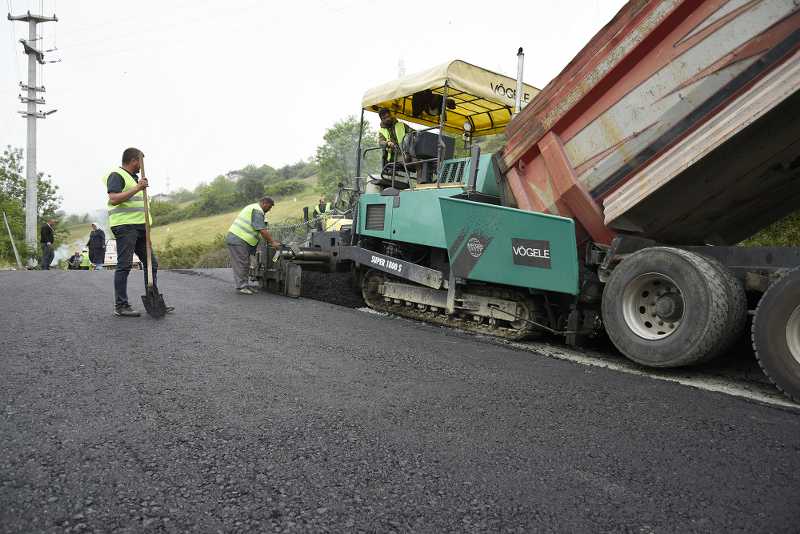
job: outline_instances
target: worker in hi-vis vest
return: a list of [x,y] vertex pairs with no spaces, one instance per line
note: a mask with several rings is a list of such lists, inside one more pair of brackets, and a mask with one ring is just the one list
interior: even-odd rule
[[[122,317],[138,317],[141,313],[130,306],[127,293],[127,280],[132,264],[133,254],[136,253],[143,265],[145,288],[147,284],[147,260],[143,190],[149,186],[146,178],[138,179],[138,173],[141,168],[144,154],[136,148],[126,148],[123,153],[121,166],[111,170],[102,178],[108,194],[108,224],[116,240],[117,262],[114,277],[115,309],[114,315]],[[157,260],[153,254],[153,285],[156,286]],[[175,309],[167,305],[166,312],[170,313]]]
[[379,146],[383,147],[383,165],[396,161],[396,153],[399,153],[399,148],[404,138],[412,129],[405,124],[400,122],[394,117],[388,109],[383,108],[379,110],[380,124],[378,135]]
[[88,249],[84,249],[81,254],[81,258],[80,265],[81,269],[90,270],[91,266],[90,258]]
[[323,230],[324,228],[323,220],[331,210],[331,203],[326,201],[324,197],[320,198],[318,203],[315,207],[313,212],[314,218],[316,222],[316,226],[319,230]]
[[250,262],[250,256],[255,253],[259,237],[263,237],[274,249],[280,247],[280,242],[272,238],[266,227],[265,214],[271,210],[274,205],[274,200],[269,197],[262,197],[259,202],[245,206],[239,213],[230,227],[225,240],[229,251],[236,289],[239,294],[251,295],[257,292],[256,288],[250,287],[248,281]]

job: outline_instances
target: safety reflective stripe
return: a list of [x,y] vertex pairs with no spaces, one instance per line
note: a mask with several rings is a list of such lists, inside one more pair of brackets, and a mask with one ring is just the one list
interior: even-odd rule
[[138,208],[125,208],[113,207],[115,208],[110,208],[108,211],[109,214],[117,213],[121,213],[144,212],[144,207]]
[[[314,214],[317,215],[324,213],[320,211],[319,206],[320,205],[316,205],[314,209]],[[329,212],[331,208],[331,202],[330,204],[329,202],[325,204],[325,213]]]
[[[402,143],[403,139],[407,132],[405,124],[397,121],[394,125],[394,130],[396,138],[398,143]],[[380,128],[379,131],[386,141],[391,141],[391,134],[388,128]],[[387,161],[393,161],[394,157],[394,151],[390,150],[387,150]]]
[[263,210],[258,203],[254,203],[243,208],[234,220],[228,231],[240,238],[252,246],[257,245],[260,233],[251,224],[252,211],[256,209],[263,214]]
[[[107,206],[109,217],[109,226],[111,227],[128,224],[145,224],[144,211],[144,195],[141,191],[137,193],[124,202],[114,205],[109,201]],[[110,171],[104,177],[103,182],[106,187],[110,175],[115,172],[123,178],[124,184],[122,193],[128,191],[136,187],[137,183],[130,174],[125,169],[120,167]],[[152,225],[152,216],[150,216],[150,221]]]
[[244,231],[249,233],[255,237],[258,237],[258,232],[253,228],[251,224],[244,222],[237,218],[233,224],[240,228]]

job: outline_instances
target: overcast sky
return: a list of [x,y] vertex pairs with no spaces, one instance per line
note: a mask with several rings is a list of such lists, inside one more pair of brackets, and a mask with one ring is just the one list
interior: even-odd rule
[[[199,1],[195,0],[79,1],[6,0],[5,8],[15,14],[27,11],[58,15],[59,22],[39,25],[44,49],[58,48],[47,57],[63,61],[42,67],[47,109],[58,108],[58,112],[39,123],[38,169],[52,175],[61,190],[67,212],[84,212],[104,207],[106,196],[100,178],[118,163],[123,148],[134,145],[144,150],[153,192],[189,187],[250,163],[279,166],[312,156],[326,129],[337,120],[359,112],[361,96],[368,88],[396,79],[401,60],[408,74],[457,58],[516,78],[516,49],[522,45],[526,51],[525,82],[542,88],[625,3],[620,0],[546,0],[513,2],[351,1],[326,2],[311,0],[276,2],[253,0]],[[25,121],[19,114],[18,83],[27,79],[27,61],[17,40],[27,35],[27,24],[3,19],[0,23],[0,144],[25,148]]]

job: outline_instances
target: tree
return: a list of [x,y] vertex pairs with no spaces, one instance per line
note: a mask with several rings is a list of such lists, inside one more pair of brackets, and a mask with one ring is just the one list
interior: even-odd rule
[[262,178],[254,175],[247,176],[243,176],[237,181],[236,186],[240,201],[245,204],[254,202],[263,196],[264,192],[265,182]]
[[[7,146],[0,158],[0,195],[20,202],[24,206],[26,191],[26,180],[22,173],[22,162],[23,152],[21,148],[14,148]],[[37,211],[39,218],[54,217],[56,212],[60,207],[61,198],[58,192],[59,187],[52,182],[52,177],[43,173],[38,173]]]
[[200,212],[205,215],[209,215],[223,212],[236,206],[238,203],[236,184],[224,176],[220,175],[209,184],[200,190],[200,198],[198,205]]
[[[25,217],[24,209],[26,192],[26,180],[22,173],[23,169],[22,162],[23,152],[21,148],[14,148],[7,146],[0,157],[0,210],[5,211],[16,243],[21,255],[30,256],[34,251],[27,251],[24,245]],[[60,206],[61,198],[58,194],[58,187],[52,181],[51,177],[39,172],[38,179],[38,188],[37,209],[39,218],[54,218],[56,213]],[[0,258],[9,261],[13,256],[5,225],[0,221]],[[56,239],[65,232],[60,227],[56,227]]]
[[[319,188],[321,193],[329,195],[335,192],[340,182],[348,184],[355,175],[359,134],[359,119],[353,115],[337,122],[327,130],[323,138],[324,143],[317,148],[316,159],[319,169]],[[377,145],[376,134],[365,120],[363,124],[362,150],[373,147]],[[377,170],[378,153],[374,150],[362,166],[362,175],[369,171]]]

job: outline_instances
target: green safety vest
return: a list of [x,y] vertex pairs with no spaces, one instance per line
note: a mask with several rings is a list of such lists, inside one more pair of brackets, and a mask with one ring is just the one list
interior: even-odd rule
[[[116,205],[111,204],[110,199],[107,204],[110,227],[129,224],[145,224],[144,211],[144,200],[143,193],[139,192],[124,202]],[[130,174],[124,169],[120,167],[108,172],[102,180],[107,189],[108,177],[115,172],[122,176],[124,182],[123,193],[137,186],[137,183]],[[150,222],[152,225],[152,216],[150,216]]]
[[252,225],[251,220],[253,210],[257,210],[263,214],[264,212],[259,203],[253,203],[243,208],[239,213],[229,229],[229,232],[240,238],[252,246],[256,246],[258,242],[260,234]]
[[80,265],[83,267],[88,267],[90,266],[90,262],[89,253],[87,252],[81,254],[81,261]]
[[331,203],[329,202],[325,204],[325,207],[324,212],[319,210],[319,204],[315,205],[314,212],[315,216],[317,215],[321,215],[322,213],[326,213],[330,211],[331,209]]
[[[402,143],[404,138],[407,133],[407,129],[404,123],[397,121],[394,126],[395,135],[397,139],[398,144]],[[385,140],[391,141],[392,139],[389,129],[381,127],[379,131]],[[390,150],[387,150],[387,162],[390,162],[394,160],[394,151]]]

